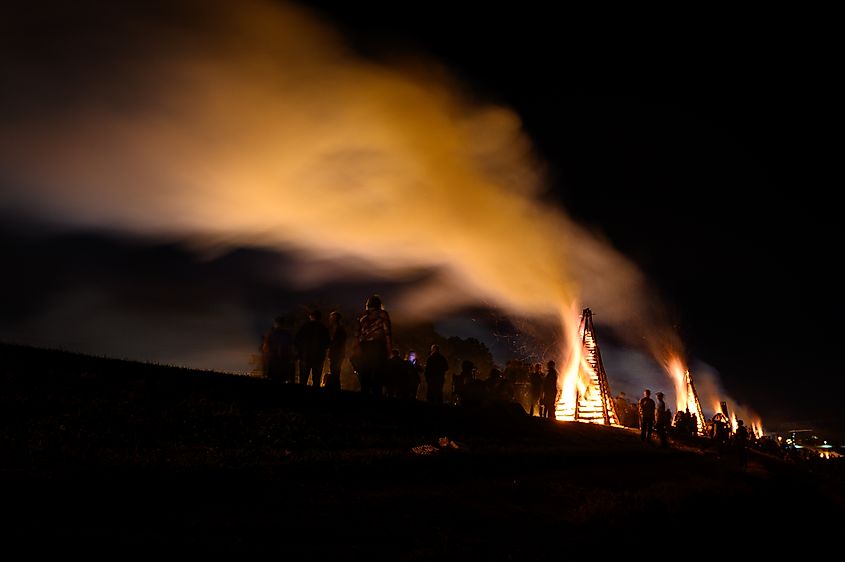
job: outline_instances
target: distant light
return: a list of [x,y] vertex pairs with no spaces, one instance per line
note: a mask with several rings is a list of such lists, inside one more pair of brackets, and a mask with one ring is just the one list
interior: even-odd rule
[[795,444],[797,445],[794,445],[794,448],[797,449],[801,449],[804,447],[800,445]]
[[829,449],[833,447],[830,445],[825,444],[819,447],[821,448],[828,449]]

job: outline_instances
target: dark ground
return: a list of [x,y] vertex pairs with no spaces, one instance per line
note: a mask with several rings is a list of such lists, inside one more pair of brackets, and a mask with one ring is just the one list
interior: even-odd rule
[[[348,391],[334,396],[308,388],[276,386],[265,380],[0,344],[0,477],[4,491],[1,541],[12,550],[18,544],[33,554],[43,550],[71,552],[232,554],[273,553],[300,559],[360,558],[402,560],[457,558],[564,560],[572,550],[624,552],[642,542],[667,547],[677,541],[704,546],[738,538],[754,549],[778,549],[791,536],[817,536],[844,522],[843,464],[833,461],[818,467],[796,466],[752,450],[750,469],[741,471],[734,457],[715,458],[715,451],[675,442],[670,450],[642,445],[635,431],[531,418],[513,404],[491,404],[469,409],[390,400],[372,400]],[[435,444],[446,435],[458,448],[430,447],[430,455],[412,451],[413,447]]]

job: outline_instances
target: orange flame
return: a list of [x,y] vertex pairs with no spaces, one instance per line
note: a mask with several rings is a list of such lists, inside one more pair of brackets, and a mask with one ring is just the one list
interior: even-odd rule
[[583,351],[577,318],[579,313],[579,305],[573,302],[568,309],[564,308],[561,315],[562,325],[567,356],[562,363],[563,367],[560,371],[560,385],[561,393],[556,409],[556,419],[564,421],[574,421],[576,406],[577,394],[585,392],[586,386],[580,376],[581,366],[583,358]]
[[679,356],[673,355],[666,361],[665,368],[671,377],[675,387],[676,395],[676,407],[677,411],[683,411],[688,407],[689,403],[686,379],[686,374],[687,370]]
[[756,416],[751,423],[752,430],[755,438],[759,439],[764,436],[764,431],[761,418]]
[[691,375],[679,355],[675,354],[670,354],[664,363],[664,368],[669,374],[673,382],[676,393],[676,407],[677,411],[687,411],[696,416],[696,420],[697,430],[700,435],[704,432],[705,422],[704,415],[693,389]]

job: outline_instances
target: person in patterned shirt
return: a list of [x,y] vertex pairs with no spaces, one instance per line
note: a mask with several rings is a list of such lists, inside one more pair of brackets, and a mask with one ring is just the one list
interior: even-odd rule
[[356,338],[357,346],[356,371],[359,378],[362,394],[379,395],[381,387],[384,382],[384,373],[392,348],[392,329],[390,317],[378,295],[372,295],[366,302],[364,314],[358,318]]

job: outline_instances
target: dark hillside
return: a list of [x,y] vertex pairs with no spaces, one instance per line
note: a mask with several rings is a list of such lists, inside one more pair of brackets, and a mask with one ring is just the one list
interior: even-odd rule
[[19,542],[33,552],[43,549],[85,552],[111,548],[196,553],[277,553],[299,559],[353,557],[399,560],[443,558],[560,559],[563,546],[596,550],[662,536],[662,541],[722,532],[776,541],[779,531],[810,532],[843,519],[841,462],[818,473],[755,452],[748,471],[741,471],[731,457],[717,459],[711,451],[676,443],[669,451],[642,444],[632,430],[547,421],[525,415],[517,405],[489,404],[472,408],[440,407],[417,401],[373,400],[349,391],[334,395],[308,388],[278,386],[261,379],[0,344],[0,473],[4,490],[4,544]]

